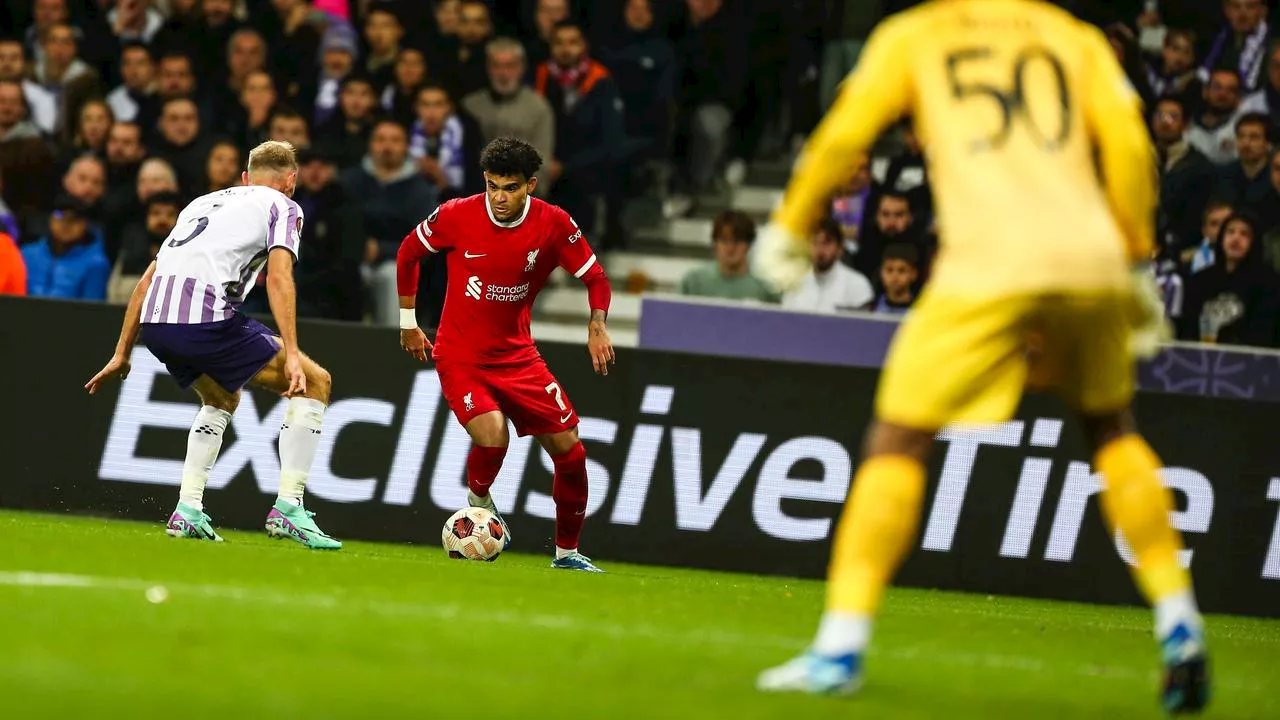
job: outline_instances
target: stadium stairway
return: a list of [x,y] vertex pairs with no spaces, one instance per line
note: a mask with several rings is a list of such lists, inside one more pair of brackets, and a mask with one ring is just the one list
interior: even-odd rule
[[[688,270],[712,259],[711,238],[714,215],[727,207],[743,211],[762,224],[780,198],[788,167],[758,166],[749,171],[746,184],[728,190],[726,195],[716,200],[703,200],[692,217],[669,220],[662,219],[660,204],[651,198],[638,199],[631,203],[624,214],[627,223],[633,230],[626,249],[601,252],[600,259],[611,279],[613,298],[609,323],[612,339],[620,348],[637,346],[641,299],[645,292],[677,293],[680,280]],[[585,325],[589,317],[586,289],[564,272],[555,274],[535,305],[532,326],[533,336],[540,340],[581,343],[585,340]]]

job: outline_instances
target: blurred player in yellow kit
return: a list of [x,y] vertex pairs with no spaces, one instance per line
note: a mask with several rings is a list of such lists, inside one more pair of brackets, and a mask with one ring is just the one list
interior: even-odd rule
[[786,195],[760,242],[755,271],[781,289],[795,284],[807,269],[808,240],[830,199],[880,133],[903,116],[911,116],[926,151],[942,238],[929,285],[901,327],[886,360],[864,457],[835,536],[826,607],[815,641],[804,655],[760,675],[758,687],[770,691],[851,692],[860,685],[863,657],[884,590],[913,544],[926,483],[925,466],[936,433],[946,425],[992,423],[1010,419],[1029,380],[1028,340],[1035,336],[1043,363],[1033,370],[1080,414],[1105,483],[1099,504],[1109,527],[1122,531],[1136,553],[1135,580],[1153,607],[1165,671],[1161,702],[1169,712],[1198,711],[1208,700],[1208,668],[1203,629],[1189,574],[1178,562],[1181,539],[1168,522],[1173,500],[1156,473],[1161,462],[1136,431],[1131,410],[1136,357],[1150,357],[1167,334],[1161,300],[1144,262],[1151,257],[1156,192],[1154,155],[1144,125],[1141,106],[1101,32],[1040,0],[935,0],[885,21],[874,33],[835,105],[810,140]]

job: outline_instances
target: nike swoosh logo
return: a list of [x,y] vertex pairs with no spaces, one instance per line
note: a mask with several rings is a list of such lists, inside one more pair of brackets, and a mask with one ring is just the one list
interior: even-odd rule
[[488,254],[472,254],[468,251],[464,253],[464,257],[468,259],[484,257]]
[[560,419],[560,423],[565,423],[575,414],[571,411]]

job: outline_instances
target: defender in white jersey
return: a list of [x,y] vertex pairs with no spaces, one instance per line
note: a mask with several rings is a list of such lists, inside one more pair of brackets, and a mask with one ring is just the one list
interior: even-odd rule
[[[221,541],[203,508],[203,493],[243,387],[251,383],[290,398],[279,440],[281,468],[278,499],[267,517],[266,528],[271,537],[291,537],[309,548],[336,549],[342,545],[320,530],[302,504],[305,483],[316,452],[331,385],[330,374],[298,350],[296,328],[296,293],[292,274],[304,220],[301,208],[292,200],[298,169],[293,147],[285,142],[269,141],[252,150],[242,186],[198,197],[180,213],[177,225],[132,293],[113,359],[84,386],[93,395],[105,380],[128,375],[131,354],[138,339],[161,361],[182,388],[193,388],[203,403],[190,430],[179,500],[165,530],[170,536]],[[267,292],[279,334],[237,311],[265,264],[267,271]]]

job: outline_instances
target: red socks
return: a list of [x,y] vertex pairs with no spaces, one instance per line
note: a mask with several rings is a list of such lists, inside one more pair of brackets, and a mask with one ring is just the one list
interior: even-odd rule
[[506,447],[491,447],[473,446],[469,453],[467,461],[467,480],[470,491],[481,498],[488,496],[492,485],[501,468],[506,452]]
[[579,442],[566,452],[552,458],[554,465],[554,474],[552,494],[556,507],[556,516],[555,541],[558,548],[569,550],[577,549],[584,521],[588,492],[586,465],[586,452],[584,446]]

